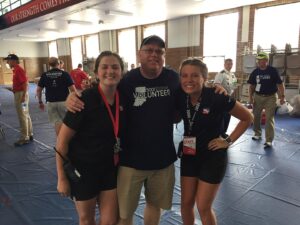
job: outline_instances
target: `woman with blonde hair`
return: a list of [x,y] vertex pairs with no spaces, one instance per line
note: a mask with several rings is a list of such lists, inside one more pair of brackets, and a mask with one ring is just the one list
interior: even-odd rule
[[[179,149],[182,155],[181,162],[181,211],[184,225],[193,225],[195,220],[194,211],[194,206],[196,202],[201,219],[203,225],[217,225],[215,214],[212,208],[212,205],[222,180],[225,174],[227,163],[227,150],[231,144],[235,142],[244,132],[248,128],[252,121],[252,116],[248,109],[247,109],[237,101],[229,96],[221,95],[216,93],[214,88],[205,87],[205,83],[207,79],[208,71],[206,65],[199,58],[188,58],[181,63],[180,70],[180,80],[182,92],[179,95],[178,101],[180,112],[184,122],[184,137]],[[221,137],[224,112],[228,112],[235,117],[240,120],[230,135],[225,139]]]

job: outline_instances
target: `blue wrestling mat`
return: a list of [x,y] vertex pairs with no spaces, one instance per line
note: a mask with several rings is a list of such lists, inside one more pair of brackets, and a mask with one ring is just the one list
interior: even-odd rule
[[[229,150],[229,163],[225,177],[213,206],[217,216],[219,225],[300,225],[300,119],[287,116],[276,116],[276,136],[272,148],[267,150],[263,148],[264,141],[256,142],[251,140],[252,131],[250,128]],[[0,99],[2,115],[0,115],[0,125],[5,133],[5,138],[0,135],[0,225],[78,225],[78,220],[74,204],[70,199],[61,197],[56,190],[57,179],[54,152],[52,148],[55,144],[55,135],[53,126],[49,124],[46,112],[40,112],[35,95],[35,85],[30,83],[30,114],[32,119],[34,131],[34,141],[27,145],[15,148],[13,144],[19,136],[17,115],[15,111],[12,93],[0,87]],[[180,209],[179,161],[176,161],[176,184],[174,190],[173,206],[171,210],[163,212],[160,225],[182,224]],[[134,224],[143,224],[143,209],[145,205],[145,199],[142,194],[134,220]],[[182,130],[182,123],[174,128],[174,140],[177,145],[181,138]],[[229,130],[236,121],[232,119]],[[196,224],[201,224],[198,214]]]

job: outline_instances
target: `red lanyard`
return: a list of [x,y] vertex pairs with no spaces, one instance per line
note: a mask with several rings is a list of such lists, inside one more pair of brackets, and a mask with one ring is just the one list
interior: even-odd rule
[[98,87],[98,90],[103,99],[104,102],[107,109],[109,113],[109,115],[113,124],[114,132],[116,138],[118,137],[119,125],[119,93],[117,90],[115,96],[116,109],[115,114],[115,119],[112,113],[111,109],[108,103],[107,99],[102,90],[99,83]]

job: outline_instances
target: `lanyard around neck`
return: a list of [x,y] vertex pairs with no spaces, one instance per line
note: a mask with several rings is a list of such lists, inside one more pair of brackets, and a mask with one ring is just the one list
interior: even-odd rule
[[188,123],[189,127],[189,131],[188,135],[191,135],[194,122],[197,111],[198,112],[200,106],[200,102],[199,99],[195,107],[194,112],[192,117],[191,114],[191,110],[189,102],[190,102],[190,98],[188,94],[187,96],[187,101],[186,99],[187,105],[187,117],[189,124]]
[[98,90],[104,102],[109,114],[111,120],[113,125],[115,137],[117,138],[118,137],[119,125],[119,94],[118,90],[116,91],[115,98],[116,107],[115,112],[115,119],[112,113],[111,109],[108,103],[107,99],[102,90],[99,83],[98,88]]

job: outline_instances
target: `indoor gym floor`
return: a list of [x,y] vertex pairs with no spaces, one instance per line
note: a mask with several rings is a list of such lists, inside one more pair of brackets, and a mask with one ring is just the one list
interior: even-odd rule
[[[263,149],[263,141],[257,142],[251,140],[252,131],[250,127],[246,132],[229,150],[229,163],[225,177],[213,206],[217,216],[219,225],[300,225],[300,119],[287,116],[276,116],[276,136],[272,148],[268,150]],[[0,125],[5,133],[5,137],[0,135],[0,225],[78,225],[78,220],[74,205],[70,199],[61,197],[56,190],[56,179],[55,154],[53,150],[55,143],[54,127],[49,124],[46,112],[40,112],[35,95],[35,84],[30,84],[30,112],[34,129],[34,141],[27,145],[20,147],[14,147],[13,143],[19,138],[18,122],[14,106],[12,93],[5,89],[0,87],[0,99],[2,115],[0,115]],[[179,161],[176,161],[176,184],[174,190],[173,206],[171,210],[163,212],[160,225],[182,224],[180,213]],[[134,224],[143,224],[143,208],[146,202],[142,194],[134,220]],[[182,129],[181,123],[174,130],[174,139],[177,146],[181,137]],[[201,224],[198,215],[196,224]],[[232,120],[229,130],[236,121]]]

